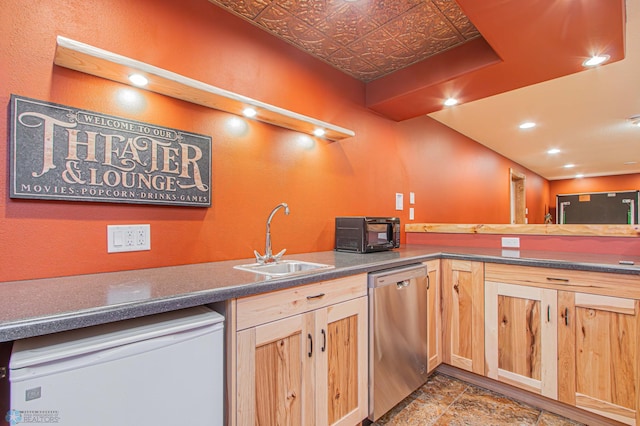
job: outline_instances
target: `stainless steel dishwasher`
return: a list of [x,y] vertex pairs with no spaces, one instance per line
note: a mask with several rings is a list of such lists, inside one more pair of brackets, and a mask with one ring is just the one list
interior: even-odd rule
[[406,267],[391,269],[369,274],[368,286],[369,302],[369,419],[375,421],[419,387],[426,382],[428,357],[427,344],[427,301],[428,279],[427,268],[423,265],[413,265]]

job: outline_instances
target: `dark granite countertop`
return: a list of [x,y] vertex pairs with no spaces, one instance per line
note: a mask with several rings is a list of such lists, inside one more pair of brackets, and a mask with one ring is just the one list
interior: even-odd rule
[[[640,286],[640,256],[622,258],[617,255],[611,255],[542,251],[524,251],[516,252],[490,248],[413,245],[386,252],[363,254],[342,253],[332,251],[291,255],[284,258],[331,264],[334,268],[315,273],[270,279],[260,275],[234,269],[232,266],[254,262],[247,259],[157,268],[0,283],[0,342],[57,332],[216,302],[258,293],[415,263],[432,259],[450,258],[543,267],[637,275]],[[621,260],[635,263],[631,265],[619,264]]]

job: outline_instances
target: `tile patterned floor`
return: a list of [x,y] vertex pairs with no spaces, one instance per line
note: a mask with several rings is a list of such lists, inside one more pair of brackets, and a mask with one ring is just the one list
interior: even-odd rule
[[510,399],[504,396],[441,374],[437,373],[429,378],[428,382],[409,396],[373,425],[386,426],[395,426],[432,425],[436,426],[463,425],[489,425],[494,426],[511,425],[558,426],[579,426],[580,424],[548,412],[537,409]]

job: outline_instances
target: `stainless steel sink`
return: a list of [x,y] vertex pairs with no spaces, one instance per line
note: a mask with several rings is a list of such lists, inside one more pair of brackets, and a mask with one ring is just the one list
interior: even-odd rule
[[275,276],[284,276],[296,274],[316,272],[321,270],[334,268],[334,266],[325,264],[302,261],[294,260],[282,260],[277,262],[264,264],[256,263],[233,266],[237,269],[264,275]]

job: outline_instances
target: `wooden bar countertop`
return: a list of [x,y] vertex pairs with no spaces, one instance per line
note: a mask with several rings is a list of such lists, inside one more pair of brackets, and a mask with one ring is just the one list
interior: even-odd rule
[[594,224],[463,224],[441,223],[411,223],[405,225],[405,232],[428,233],[450,233],[473,234],[545,235],[564,236],[590,236],[623,237],[636,237],[640,236],[640,225],[616,225]]

